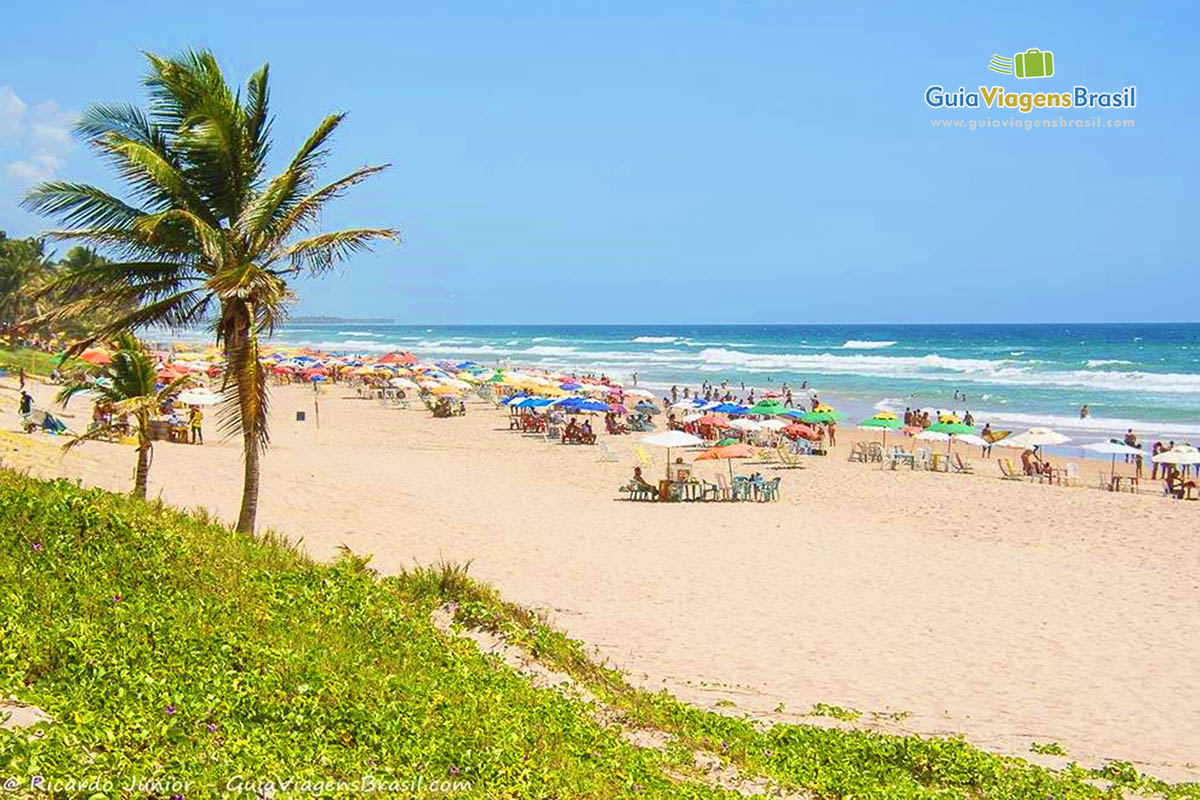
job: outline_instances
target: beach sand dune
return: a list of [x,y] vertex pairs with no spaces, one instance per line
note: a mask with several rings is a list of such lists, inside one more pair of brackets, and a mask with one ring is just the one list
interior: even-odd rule
[[[651,688],[667,687],[684,699],[795,721],[817,702],[861,710],[863,723],[889,730],[962,735],[981,746],[1030,758],[1030,743],[1055,741],[1085,764],[1111,758],[1131,760],[1147,772],[1173,779],[1200,778],[1200,685],[1200,549],[1196,545],[1200,506],[1161,498],[1006,482],[971,448],[979,476],[892,472],[846,461],[848,434],[834,455],[782,475],[782,500],[771,504],[652,504],[623,502],[615,490],[633,469],[632,437],[609,438],[622,463],[600,463],[596,448],[552,445],[508,432],[506,414],[474,405],[468,417],[436,421],[422,411],[385,410],[336,386],[320,398],[320,429],[315,425],[312,390],[285,386],[274,393],[272,445],[264,460],[260,525],[281,531],[320,558],[333,558],[341,545],[373,556],[373,566],[385,572],[434,561],[471,562],[471,573],[518,603],[548,610],[551,621]],[[241,456],[235,442],[202,447],[160,444],[155,449],[150,493],[178,506],[204,506],[228,521],[236,518]],[[116,490],[129,489],[132,448],[97,443],[62,457],[40,433],[16,443],[4,440],[5,461]],[[10,390],[4,397],[3,428],[16,429]],[[718,461],[697,468],[711,477],[728,466]],[[89,409],[80,405],[71,423],[86,423]]]

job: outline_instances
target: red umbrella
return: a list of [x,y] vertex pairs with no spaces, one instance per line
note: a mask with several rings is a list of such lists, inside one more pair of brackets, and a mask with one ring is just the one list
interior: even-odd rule
[[720,428],[730,428],[728,421],[712,414],[708,414],[695,421],[698,425],[715,427]]
[[781,433],[793,439],[798,438],[803,438],[812,441],[820,440],[823,436],[820,432],[808,425],[796,423],[786,426],[781,429]]
[[399,364],[409,366],[416,364],[418,359],[412,353],[398,352],[390,352],[379,359],[378,363],[385,364]]
[[608,409],[611,412],[617,414],[626,414],[627,410],[624,406],[619,403],[614,402],[609,404]]

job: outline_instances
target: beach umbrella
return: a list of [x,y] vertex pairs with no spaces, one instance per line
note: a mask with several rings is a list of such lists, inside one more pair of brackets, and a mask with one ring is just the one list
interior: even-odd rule
[[704,444],[703,440],[696,436],[677,430],[669,430],[643,437],[639,442],[667,449],[667,462],[666,475],[670,476],[670,448],[692,447]]
[[407,378],[403,377],[396,377],[388,380],[389,385],[395,388],[399,388],[415,390],[419,388],[418,384]]
[[949,434],[976,434],[976,428],[966,425],[956,420],[944,420],[930,426],[924,430]]
[[777,419],[769,419],[759,423],[761,428],[778,432],[787,427],[787,423]]
[[812,441],[817,441],[822,438],[820,433],[809,425],[794,423],[784,427],[780,432],[792,439],[801,438]]
[[803,414],[799,416],[800,421],[811,424],[816,423],[827,423],[840,421],[844,415],[828,407],[818,406],[818,409]]
[[1071,440],[1071,438],[1047,428],[1036,427],[1019,434],[996,441],[994,446],[1018,448],[1025,448],[1030,447],[1035,448],[1048,445],[1059,445]]
[[989,442],[981,437],[973,434],[955,434],[951,437],[956,441],[973,446],[985,447],[989,445]]
[[223,400],[223,396],[220,394],[207,389],[199,388],[192,388],[181,392],[177,399],[181,403],[185,405],[205,406],[218,404]]
[[903,427],[903,423],[897,418],[897,415],[891,412],[880,412],[874,416],[859,423],[858,428],[866,430],[883,430],[881,446],[886,446],[886,438],[888,430],[895,430]]
[[697,420],[698,424],[720,428],[728,428],[731,424],[726,420],[712,414],[705,414]]
[[726,437],[717,441],[714,445],[714,447],[722,447],[739,444],[741,442],[737,438],[731,437]]
[[696,411],[685,415],[682,419],[683,422],[688,423],[697,422],[705,418],[703,412]]
[[1193,465],[1200,464],[1200,451],[1189,445],[1181,444],[1152,457],[1153,462],[1162,464],[1181,465]]
[[695,461],[710,460],[727,460],[729,465],[730,484],[733,480],[732,465],[732,459],[756,458],[759,454],[755,448],[746,444],[734,444],[726,446],[718,446],[708,450],[696,457]]
[[730,427],[745,431],[756,431],[761,429],[761,424],[756,421],[745,419],[737,419],[729,423]]
[[635,405],[635,410],[641,413],[647,414],[652,416],[660,413],[660,409],[654,404],[647,401],[641,401]]
[[711,409],[714,412],[738,415],[746,415],[749,411],[749,407],[730,403],[721,403]]
[[569,403],[569,398],[568,401],[564,401],[564,407],[580,411],[601,412],[609,410],[609,406],[602,401],[590,399],[582,399],[575,403]]
[[416,364],[418,360],[413,354],[404,352],[389,352],[379,359],[379,363],[384,364],[389,364],[393,363],[408,366]]
[[112,358],[109,352],[102,348],[95,347],[86,349],[78,358],[92,365],[101,366],[111,363]]
[[631,389],[625,390],[625,394],[635,396],[653,399],[655,397],[653,393],[645,389],[633,388]]
[[[1143,450],[1116,441],[1108,440],[1082,445],[1080,449],[1102,454],[1109,454],[1111,458],[1111,466],[1110,473],[1115,476],[1115,459],[1117,455],[1136,456],[1145,455]],[[1159,462],[1159,456],[1155,456],[1152,460]]]
[[748,409],[747,413],[751,415],[768,416],[777,416],[785,413],[786,410],[778,400],[770,399],[764,399]]

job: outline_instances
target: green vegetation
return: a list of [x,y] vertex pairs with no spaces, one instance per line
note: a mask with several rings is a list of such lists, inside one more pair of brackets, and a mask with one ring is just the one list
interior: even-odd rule
[[48,376],[58,367],[57,358],[54,354],[48,353],[38,349],[18,347],[10,349],[0,349],[0,367],[14,373],[23,368],[28,375]]
[[222,427],[242,438],[244,465],[242,500],[237,529],[252,533],[256,519],[260,456],[267,443],[267,380],[258,343],[284,318],[294,295],[288,283],[304,272],[321,276],[378,240],[399,238],[391,228],[360,228],[315,234],[324,207],[354,186],[386,169],[387,165],[364,167],[321,187],[317,180],[333,135],[346,116],[342,112],[323,118],[278,176],[266,177],[267,155],[272,146],[267,65],[251,74],[242,92],[230,86],[212,53],[200,50],[168,59],[148,53],[149,72],[144,81],[150,100],[147,111],[128,104],[99,104],[85,110],[75,130],[124,183],[124,198],[94,186],[62,181],[45,182],[28,192],[25,208],[58,219],[65,227],[51,236],[88,243],[120,255],[117,263],[102,261],[70,270],[50,285],[67,300],[43,316],[47,323],[101,314],[103,322],[74,348],[151,325],[186,326],[215,315],[217,343],[224,345],[228,366],[225,377],[237,390],[221,419]]
[[17,346],[35,336],[40,339],[75,338],[84,335],[98,323],[95,315],[81,314],[52,322],[35,320],[49,309],[72,300],[77,295],[52,291],[52,284],[75,271],[106,261],[86,247],[72,247],[63,258],[57,261],[47,252],[45,239],[36,237],[13,239],[0,230],[0,337]]
[[[0,730],[0,775],[88,778],[171,777],[194,781],[186,796],[214,796],[237,774],[324,782],[372,775],[378,781],[466,781],[474,795],[524,797],[723,796],[724,790],[705,783],[695,755],[818,797],[888,797],[1102,798],[1131,789],[1171,797],[1200,797],[1196,786],[1170,786],[1144,778],[1128,765],[1055,771],[977,750],[964,742],[799,725],[769,725],[683,705],[668,694],[643,692],[588,656],[584,648],[450,565],[380,579],[367,568],[367,559],[348,555],[334,566],[315,565],[269,534],[257,539],[182,513],[122,496],[0,472],[0,695],[12,693],[51,716],[38,735]],[[496,632],[546,666],[567,674],[596,698],[586,703],[566,691],[538,687],[465,639],[440,632],[431,615],[447,603],[459,624]],[[622,729],[656,730],[667,742],[660,748],[635,746],[621,737]]]
[[1063,756],[1067,755],[1065,750],[1057,742],[1041,743],[1033,742],[1030,748],[1031,752],[1039,754],[1050,755]]
[[834,705],[823,703],[816,703],[807,715],[812,716],[821,716],[828,717],[842,721],[855,721],[861,717],[861,712],[853,709],[847,709]]

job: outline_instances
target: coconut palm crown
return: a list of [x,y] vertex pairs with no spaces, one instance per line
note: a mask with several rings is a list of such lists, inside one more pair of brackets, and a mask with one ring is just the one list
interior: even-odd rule
[[259,341],[283,319],[294,296],[287,282],[302,273],[320,275],[380,240],[399,239],[392,228],[355,228],[333,232],[315,232],[321,211],[328,203],[389,165],[366,166],[323,186],[316,175],[326,159],[331,136],[346,116],[339,112],[323,119],[277,176],[266,177],[272,125],[266,64],[249,76],[244,92],[231,89],[211,52],[194,50],[169,59],[148,53],[149,71],[144,82],[150,99],[146,109],[120,104],[95,105],[84,112],[75,130],[118,175],[125,189],[121,197],[91,185],[61,181],[44,182],[27,193],[25,208],[60,219],[64,229],[48,232],[50,237],[84,242],[105,252],[113,261],[71,269],[56,281],[56,289],[85,287],[87,291],[46,315],[63,318],[100,311],[108,313],[107,322],[73,347],[75,353],[120,331],[155,326],[181,327],[210,322],[227,358],[224,387],[227,398],[218,417],[225,432],[241,435],[245,470],[238,530],[253,532],[257,507],[260,455],[268,443],[266,374],[259,362]]

